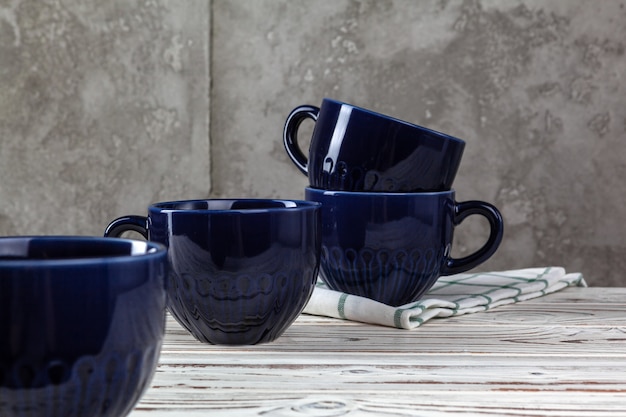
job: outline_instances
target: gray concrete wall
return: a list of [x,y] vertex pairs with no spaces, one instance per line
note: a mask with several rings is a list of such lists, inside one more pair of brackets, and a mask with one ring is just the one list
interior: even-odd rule
[[208,129],[209,107],[209,3],[201,0],[180,2],[146,1],[11,0],[0,3],[0,234],[101,234],[109,219],[131,212],[145,213],[147,204],[151,201],[197,195],[206,196],[210,189],[210,158]]
[[[285,115],[298,104],[319,104],[323,97],[332,97],[455,135],[468,143],[455,185],[458,200],[482,199],[500,207],[507,225],[502,248],[480,270],[556,265],[583,272],[592,285],[626,285],[625,199],[626,121],[626,24],[626,6],[623,1],[539,0],[338,1],[252,0],[108,2],[11,0],[0,3],[0,234],[53,233],[99,234],[111,218],[132,212],[143,213],[148,203],[163,199],[230,196],[301,198],[307,181],[288,159],[280,142]],[[476,247],[484,237],[480,219],[457,228],[455,254],[460,256]]]

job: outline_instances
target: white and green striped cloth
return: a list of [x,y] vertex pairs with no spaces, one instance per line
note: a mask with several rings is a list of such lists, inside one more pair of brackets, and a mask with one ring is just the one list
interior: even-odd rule
[[373,300],[328,289],[325,284],[319,281],[310,300],[303,312],[307,314],[325,316],[406,329],[412,329],[435,317],[448,317],[489,310],[502,305],[514,303],[538,297],[558,291],[569,286],[587,286],[581,273],[567,273],[562,267],[545,267],[495,272],[467,273],[441,277],[426,295],[418,301],[397,307],[389,306]]

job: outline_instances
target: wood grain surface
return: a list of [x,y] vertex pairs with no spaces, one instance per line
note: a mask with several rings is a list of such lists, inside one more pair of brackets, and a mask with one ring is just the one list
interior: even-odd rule
[[303,315],[275,342],[263,345],[238,347],[209,345],[197,342],[170,317],[159,366],[150,388],[130,416],[136,417],[211,416],[588,416],[626,416],[626,288],[568,288],[562,292],[485,312],[458,317],[433,320],[414,330],[402,330],[313,316]]

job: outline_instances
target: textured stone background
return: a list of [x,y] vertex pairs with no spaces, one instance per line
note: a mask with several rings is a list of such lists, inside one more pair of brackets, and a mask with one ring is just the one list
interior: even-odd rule
[[[100,234],[110,219],[128,213],[144,213],[146,204],[157,200],[211,196],[302,197],[306,180],[285,155],[280,138],[285,117],[295,105],[320,103],[323,97],[332,97],[455,135],[468,142],[455,185],[458,200],[480,199],[494,203],[502,210],[507,227],[502,247],[480,270],[556,265],[583,272],[591,285],[626,285],[626,200],[626,87],[626,1],[540,0],[326,1],[283,0],[143,1],[66,1],[0,0],[0,234],[49,233]],[[455,254],[460,256],[482,243],[484,224],[476,219],[457,228]]]
[[147,204],[156,200],[208,194],[210,187],[210,175],[208,126],[209,110],[208,38],[209,6],[206,1],[165,2],[161,1],[75,1],[7,0],[0,3],[0,234],[101,234],[109,219],[131,212],[145,213]]

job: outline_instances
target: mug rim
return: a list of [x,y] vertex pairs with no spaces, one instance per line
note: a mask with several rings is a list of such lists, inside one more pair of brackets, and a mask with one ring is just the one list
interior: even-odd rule
[[305,192],[310,192],[318,195],[334,197],[334,196],[339,197],[364,198],[378,197],[393,198],[413,198],[426,197],[455,196],[455,189],[451,188],[450,190],[418,192],[381,192],[371,191],[373,192],[361,191],[331,190],[317,188],[310,186],[305,186]]
[[[321,207],[321,203],[306,200],[294,199],[247,198],[207,198],[203,199],[179,200],[158,202],[150,205],[149,211],[156,211],[160,213],[204,213],[208,214],[233,213],[246,214],[276,212],[297,211],[315,210]],[[238,202],[250,204],[283,204],[283,206],[265,207],[217,208],[202,207],[196,208],[178,208],[177,206],[184,205],[205,204],[209,205],[212,202],[218,204],[220,203],[225,204]]]
[[466,144],[465,140],[450,135],[430,128],[403,120],[393,116],[388,115],[375,111],[371,110],[345,102],[330,98],[324,97],[322,100],[322,106],[325,100],[326,101],[342,106],[348,106],[364,113],[387,119],[400,124],[406,125],[412,128],[428,132],[434,135],[443,137],[445,139],[458,142],[462,145]]
[[[89,236],[69,235],[20,235],[18,236],[0,236],[0,269],[21,268],[26,267],[31,268],[54,267],[93,266],[104,264],[135,262],[145,262],[165,256],[168,250],[163,244],[156,242],[122,238]],[[130,245],[128,254],[100,254],[85,256],[54,257],[46,259],[30,257],[27,252],[29,243],[33,241],[44,242],[49,246],[54,244],[73,243],[91,244],[96,243],[110,247],[119,246],[123,244]],[[16,242],[22,251],[16,254],[2,253],[3,242]],[[16,256],[9,258],[3,258],[3,256]]]

